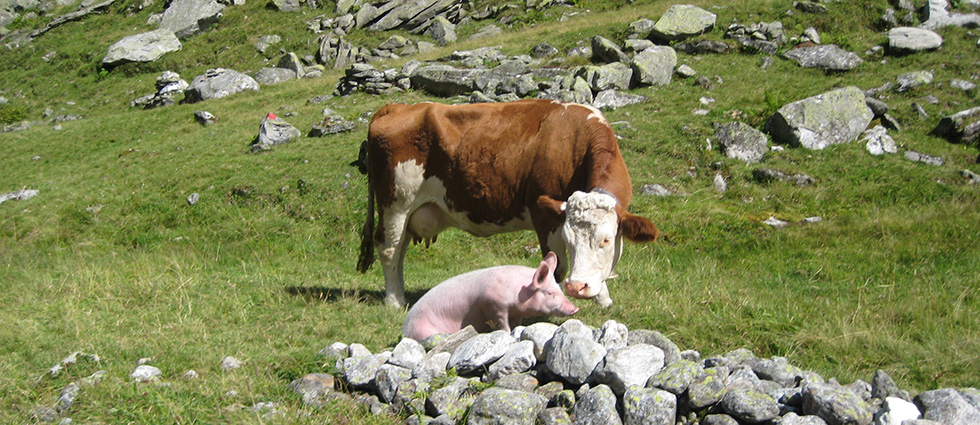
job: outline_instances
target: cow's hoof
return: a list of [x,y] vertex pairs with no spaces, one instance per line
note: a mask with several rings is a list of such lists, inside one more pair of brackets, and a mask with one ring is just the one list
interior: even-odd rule
[[610,297],[600,295],[600,296],[595,297],[594,300],[600,307],[607,308],[611,307],[613,303],[613,301]]
[[406,306],[406,301],[397,297],[387,296],[385,299],[385,304],[391,307],[402,309]]

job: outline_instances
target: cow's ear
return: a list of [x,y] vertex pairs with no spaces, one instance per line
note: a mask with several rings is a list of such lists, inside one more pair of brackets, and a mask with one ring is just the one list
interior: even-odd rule
[[544,211],[554,215],[555,217],[559,216],[565,212],[566,203],[562,201],[557,200],[549,196],[545,195],[541,195],[537,200],[538,207]]
[[641,243],[646,242],[651,242],[656,240],[659,232],[656,226],[647,218],[629,213],[621,207],[617,206],[617,211],[619,218],[619,228],[621,235],[633,242]]

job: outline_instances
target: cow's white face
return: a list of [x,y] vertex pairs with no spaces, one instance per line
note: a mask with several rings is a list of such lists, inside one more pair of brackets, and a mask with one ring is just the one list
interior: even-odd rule
[[618,218],[615,209],[618,201],[611,195],[595,192],[574,192],[563,206],[566,217],[562,230],[571,269],[564,284],[567,295],[578,298],[593,298],[602,295],[598,301],[602,304],[611,304],[605,282],[609,278],[614,275],[613,270],[621,252],[622,242],[618,232]]

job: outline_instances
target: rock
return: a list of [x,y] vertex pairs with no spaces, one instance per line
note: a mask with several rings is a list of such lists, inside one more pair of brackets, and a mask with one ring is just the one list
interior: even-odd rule
[[609,350],[593,372],[591,381],[607,385],[618,395],[624,394],[627,388],[633,386],[644,387],[649,379],[664,367],[664,353],[660,348],[646,344],[633,344],[626,347]]
[[531,51],[531,55],[536,58],[546,58],[554,56],[559,53],[558,49],[554,47],[547,43],[539,43],[532,47]]
[[760,183],[768,183],[777,180],[782,181],[786,181],[794,183],[798,186],[803,187],[809,186],[814,183],[813,178],[804,174],[796,174],[790,175],[781,171],[767,168],[762,168],[758,169],[754,169],[752,173],[754,180]]
[[973,143],[980,140],[980,106],[950,114],[942,118],[931,133],[944,138],[953,143]]
[[164,12],[158,28],[170,30],[180,39],[185,39],[206,31],[221,18],[223,10],[225,6],[214,0],[174,0]]
[[571,425],[572,423],[570,417],[565,408],[559,407],[554,407],[552,408],[547,408],[539,413],[537,419],[537,424],[542,425]]
[[251,146],[251,152],[257,152],[270,149],[274,146],[287,143],[297,138],[301,135],[299,130],[287,122],[278,117],[274,114],[270,112],[261,122],[258,136],[253,142]]
[[655,24],[649,36],[654,41],[668,42],[681,40],[708,32],[714,27],[717,16],[699,7],[691,5],[675,5],[671,6]]
[[730,158],[737,159],[748,163],[752,163],[761,161],[764,155],[769,149],[768,139],[765,134],[746,124],[737,121],[720,126],[715,133],[715,137],[718,141],[721,152]]
[[457,35],[455,30],[456,26],[443,16],[438,16],[432,20],[432,21],[425,33],[434,39],[439,46],[443,46],[447,44],[455,42],[457,39]]
[[269,0],[266,7],[270,9],[275,10],[281,12],[297,12],[301,11],[301,8],[299,0]]
[[111,68],[125,63],[136,62],[151,62],[155,61],[167,53],[181,50],[182,45],[172,31],[167,29],[160,29],[124,38],[109,47],[107,54],[102,60],[103,67]]
[[636,94],[620,92],[614,89],[610,89],[599,92],[595,97],[592,103],[597,108],[603,110],[613,110],[625,106],[644,102],[648,99],[646,96]]
[[538,322],[526,327],[521,334],[520,341],[531,341],[533,344],[533,351],[537,360],[542,362],[545,358],[545,346],[551,339],[559,327],[553,323],[547,322]]
[[606,348],[607,350],[625,348],[628,342],[628,329],[625,324],[619,323],[614,320],[607,320],[595,334],[595,340]]
[[933,79],[933,74],[928,71],[915,71],[911,72],[907,72],[899,75],[896,79],[897,85],[894,90],[897,92],[904,92],[931,83]]
[[896,397],[910,402],[911,399],[907,391],[900,390],[892,378],[883,370],[878,369],[874,374],[872,380],[872,389],[871,396],[880,400],[884,400],[889,397]]
[[21,190],[0,194],[0,204],[1,204],[9,200],[16,200],[21,201],[31,199],[39,194],[39,190],[29,189]]
[[512,390],[538,394],[543,396],[545,395],[535,391],[535,390],[539,383],[538,379],[534,377],[529,373],[517,373],[500,376],[502,377],[492,382],[497,387],[504,388]]
[[467,40],[476,40],[490,37],[501,34],[502,30],[498,27],[494,25],[489,25],[482,28],[477,32],[468,37]]
[[254,79],[258,85],[271,85],[276,84],[297,78],[297,74],[294,70],[278,67],[273,68],[263,68],[256,72]]
[[647,49],[656,46],[652,41],[645,39],[627,39],[624,43],[624,48],[626,52],[640,52]]
[[640,192],[641,194],[654,196],[663,197],[669,196],[674,194],[674,192],[666,187],[660,184],[646,184],[641,187]]
[[943,40],[940,35],[930,30],[910,27],[897,27],[888,31],[888,45],[889,51],[896,53],[911,53],[937,49],[943,44]]
[[867,127],[875,115],[866,105],[863,92],[856,87],[849,86],[788,104],[779,109],[767,122],[765,128],[776,142],[814,150],[820,150],[832,145],[845,143],[855,140]]
[[348,385],[356,389],[369,389],[373,388],[377,374],[381,368],[391,356],[391,352],[383,352],[381,353],[364,356],[352,357],[344,359],[345,367],[343,374],[344,378]]
[[617,411],[616,404],[616,397],[612,390],[605,385],[600,385],[589,389],[575,404],[573,411],[575,425],[589,425],[593,424],[616,425],[622,425],[623,423]]
[[704,369],[704,373],[688,386],[688,398],[690,407],[696,409],[701,409],[716,403],[720,401],[724,395],[727,387],[726,382],[729,371],[727,367],[710,367]]
[[729,415],[741,421],[752,423],[756,423],[768,421],[778,417],[780,410],[775,399],[770,396],[751,387],[742,385],[738,385],[727,391],[720,403],[721,408]]
[[[739,425],[739,422],[737,420],[726,414],[711,414],[706,416],[700,425]],[[782,423],[779,425],[787,425]]]
[[665,391],[649,388],[642,388],[634,387],[628,389],[623,398],[623,408],[626,425],[673,425],[677,412],[677,397],[673,394]]
[[863,400],[850,390],[831,384],[810,383],[803,389],[803,412],[808,415],[817,415],[826,421],[828,425],[869,425],[872,420],[872,414],[869,405]]
[[675,67],[677,63],[677,59],[676,52],[671,47],[665,46],[654,46],[636,54],[632,60],[631,66],[633,71],[633,79],[636,85],[644,86],[647,85],[654,85],[661,86],[669,84]]
[[147,365],[140,365],[130,375],[133,380],[140,383],[156,381],[162,374],[161,370],[153,366]]
[[486,390],[477,397],[473,403],[466,421],[467,425],[500,424],[533,424],[539,413],[545,409],[547,401],[544,397],[536,394],[494,387]]
[[265,54],[268,48],[281,42],[281,37],[277,35],[266,35],[260,37],[254,44],[256,48],[259,52]]
[[389,404],[393,402],[396,393],[401,383],[407,381],[412,377],[412,373],[411,369],[406,368],[388,363],[381,366],[378,370],[374,380],[374,386],[381,401]]
[[640,329],[629,332],[628,345],[639,344],[648,344],[660,348],[664,353],[664,360],[666,366],[680,360],[680,351],[675,343],[658,331]]
[[627,65],[620,62],[614,62],[600,66],[584,66],[579,68],[573,76],[580,77],[588,83],[593,93],[597,93],[603,91],[613,89],[624,90],[628,90],[632,77],[632,69]]
[[625,54],[617,44],[610,40],[601,36],[596,35],[592,37],[591,41],[592,53],[592,59],[597,62],[602,62],[609,63],[616,62],[629,63],[629,56]]
[[516,374],[524,372],[529,370],[536,365],[537,361],[535,354],[535,342],[524,340],[511,345],[497,361],[493,362],[487,370],[489,379],[495,381],[506,375]]
[[396,345],[392,351],[392,355],[388,363],[410,369],[413,369],[424,360],[426,352],[421,343],[410,338],[402,338],[402,340]]
[[704,369],[700,363],[683,359],[675,362],[665,367],[652,376],[646,383],[646,387],[663,389],[675,395],[681,395],[685,393],[690,385],[702,375]]
[[914,398],[915,404],[922,413],[922,418],[938,422],[947,425],[968,425],[980,423],[980,408],[973,405],[957,390],[948,388],[922,392]]
[[324,395],[333,391],[334,385],[334,378],[331,374],[316,373],[305,375],[291,382],[289,386],[293,391],[301,396],[303,404],[308,405],[315,405]]
[[886,397],[883,402],[881,408],[874,416],[874,425],[900,425],[907,420],[914,420],[921,417],[919,410],[913,403],[896,397]]
[[453,352],[448,364],[448,368],[456,368],[460,375],[479,370],[502,357],[507,351],[511,345],[515,343],[514,338],[506,331],[499,330],[490,333],[480,334],[464,342]]
[[234,357],[230,356],[226,356],[226,357],[222,359],[220,366],[222,370],[228,371],[237,369],[242,366],[242,361]]
[[799,10],[806,13],[817,14],[826,14],[828,11],[827,7],[819,3],[811,1],[794,1],[794,7]]
[[697,71],[688,65],[684,64],[678,66],[676,70],[677,75],[682,78],[689,78],[693,77],[697,75]]
[[461,416],[474,401],[475,397],[472,392],[470,384],[471,380],[457,377],[453,381],[439,389],[432,391],[426,401],[425,409],[427,413],[434,417],[446,414],[455,419]]
[[833,44],[812,46],[798,47],[785,52],[783,56],[798,63],[801,67],[808,68],[819,68],[829,72],[849,71],[855,68],[864,61],[857,55],[841,48]]
[[545,347],[546,367],[551,372],[574,385],[581,385],[589,378],[606,354],[606,349],[600,344],[587,337],[557,331],[555,335]]
[[222,98],[237,93],[248,90],[255,91],[259,91],[259,85],[254,79],[244,74],[228,69],[218,68],[216,69],[209,69],[205,74],[195,77],[186,91],[184,101],[190,103],[211,99]]
[[880,125],[876,125],[876,126],[864,132],[862,140],[865,144],[867,151],[873,155],[878,156],[888,153],[897,153],[897,148],[895,142],[887,133],[886,128]]
[[706,40],[698,40],[700,41],[677,44],[676,49],[690,55],[715,54],[722,54],[727,53],[731,50],[732,46],[727,43],[722,41]]
[[928,0],[926,6],[922,8],[923,14],[923,21],[920,27],[927,29],[936,29],[948,26],[968,26],[975,27],[980,26],[980,16],[975,13],[967,14],[951,14],[948,9],[950,3],[946,0]]
[[200,111],[195,111],[194,116],[195,120],[200,124],[205,126],[213,124],[218,119],[214,115],[207,111],[198,110]]
[[476,79],[487,74],[489,71],[485,69],[470,69],[458,68],[448,65],[425,65],[417,68],[410,76],[412,87],[424,90],[434,95],[448,97],[472,92],[475,88]]
[[412,371],[413,377],[417,379],[421,382],[428,382],[435,378],[443,377],[447,375],[446,371],[449,360],[452,353],[444,352],[428,355]]

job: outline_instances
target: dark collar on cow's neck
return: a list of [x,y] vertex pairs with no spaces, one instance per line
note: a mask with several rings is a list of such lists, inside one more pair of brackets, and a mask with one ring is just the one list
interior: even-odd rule
[[607,195],[613,197],[616,202],[617,205],[619,205],[619,201],[617,197],[606,189],[599,187],[597,187],[590,190],[590,193],[597,193]]

